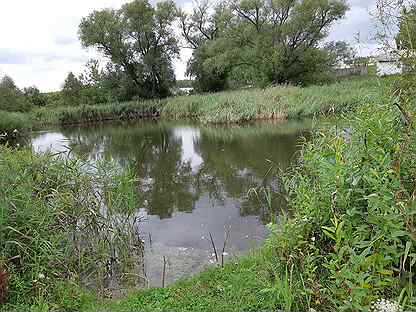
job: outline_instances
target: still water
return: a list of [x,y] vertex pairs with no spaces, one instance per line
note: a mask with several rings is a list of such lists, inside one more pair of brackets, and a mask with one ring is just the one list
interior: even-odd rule
[[69,152],[73,156],[94,161],[101,159],[111,159],[121,167],[133,166],[138,178],[137,187],[141,200],[136,212],[144,218],[140,231],[146,247],[145,264],[150,286],[160,286],[164,255],[167,260],[166,284],[199,272],[205,265],[214,265],[215,260],[209,237],[211,232],[218,249],[222,249],[225,233],[229,231],[225,256],[228,261],[258,246],[269,233],[266,226],[282,207],[282,199],[274,195],[272,209],[260,192],[258,197],[249,189],[263,187],[279,190],[278,180],[281,170],[285,170],[295,159],[302,139],[307,135],[310,124],[293,122],[281,124],[257,124],[241,127],[215,127],[189,123],[141,122],[100,125],[95,127],[69,128],[34,133],[31,139],[31,145],[36,152]]

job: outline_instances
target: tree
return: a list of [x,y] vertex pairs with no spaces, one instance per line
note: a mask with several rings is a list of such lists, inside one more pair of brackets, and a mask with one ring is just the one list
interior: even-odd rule
[[333,22],[343,17],[348,7],[344,0],[322,0],[318,1],[308,0],[295,1],[291,0],[268,1],[262,0],[233,0],[212,10],[208,10],[202,5],[186,18],[182,18],[182,32],[185,38],[195,49],[188,72],[198,80],[203,79],[211,74],[222,79],[242,79],[242,83],[254,83],[262,85],[273,83],[296,83],[307,84],[321,79],[320,74],[329,72],[330,66],[327,53],[319,49],[319,45],[326,36]]
[[175,83],[175,78],[172,63],[173,58],[177,57],[179,52],[173,26],[176,16],[176,9],[173,1],[159,2],[156,7],[152,7],[147,0],[135,0],[124,5],[119,10],[107,9],[100,11],[95,11],[87,17],[82,19],[79,30],[79,35],[84,47],[95,47],[115,65],[121,68],[134,85],[138,95],[145,98],[158,97],[164,97],[170,94],[169,88]]
[[47,103],[47,99],[45,95],[41,93],[37,87],[33,86],[31,86],[23,89],[23,93],[29,103],[34,106],[41,107],[46,105]]
[[187,75],[195,78],[194,89],[204,92],[211,91],[220,91],[225,89],[228,85],[227,80],[228,76],[228,72],[224,70],[221,71],[215,70],[204,65],[205,61],[215,56],[215,51],[209,51],[209,43],[221,37],[229,25],[232,17],[231,12],[225,3],[221,3],[217,6],[213,6],[206,0],[204,0],[195,4],[192,12],[188,14],[179,8],[178,13],[183,40],[185,40],[185,47],[193,50],[192,57],[187,66]]
[[31,105],[26,99],[21,91],[16,85],[13,79],[6,75],[0,81],[0,110],[19,112],[26,112],[31,109]]
[[328,53],[330,57],[332,62],[332,66],[338,66],[343,64],[347,64],[348,65],[352,64],[356,56],[356,52],[354,48],[350,46],[347,42],[343,41],[332,41],[325,44],[323,49]]
[[403,49],[412,50],[416,50],[416,5],[413,5],[408,8],[404,7],[401,14],[399,28],[399,33],[396,38],[397,45],[400,50],[405,50]]
[[74,72],[70,72],[64,82],[62,92],[64,103],[71,106],[81,104],[82,101],[81,96],[81,91],[83,88],[82,82],[72,73]]

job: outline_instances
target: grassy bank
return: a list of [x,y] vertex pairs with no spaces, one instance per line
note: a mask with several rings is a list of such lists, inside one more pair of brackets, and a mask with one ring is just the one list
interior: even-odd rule
[[[59,158],[48,155],[39,156],[28,150],[15,150],[0,147],[0,310],[36,310],[40,311],[55,310],[77,310],[86,302],[90,302],[91,298],[83,289],[94,289],[97,293],[105,285],[109,272],[132,272],[131,265],[138,262],[134,249],[138,246],[137,237],[131,222],[136,200],[134,181],[128,171],[120,173],[118,169],[110,164],[104,164],[93,167],[76,159]],[[118,263],[111,262],[114,253],[118,254]]]
[[[291,217],[281,216],[277,224],[271,225],[272,233],[262,249],[236,263],[229,263],[223,268],[213,268],[194,278],[182,281],[166,288],[138,291],[119,301],[106,301],[85,294],[76,259],[79,252],[67,238],[77,230],[66,225],[79,225],[78,218],[100,216],[94,185],[104,185],[105,192],[97,198],[111,199],[116,213],[127,207],[133,207],[132,178],[108,169],[98,171],[109,174],[96,180],[74,160],[57,160],[49,156],[35,156],[29,151],[0,150],[0,183],[4,196],[0,198],[1,217],[0,240],[0,277],[3,266],[10,273],[8,301],[0,309],[65,310],[216,311],[307,311],[310,307],[322,311],[368,311],[372,302],[378,299],[397,301],[407,310],[414,310],[416,306],[413,270],[416,260],[415,216],[416,212],[416,134],[415,123],[416,101],[411,87],[398,87],[401,92],[387,93],[389,80],[357,80],[329,86],[300,89],[288,87],[264,90],[250,90],[184,98],[188,100],[216,97],[195,114],[190,114],[192,104],[181,113],[173,113],[173,101],[165,105],[161,114],[177,118],[187,115],[209,122],[208,113],[216,111],[218,103],[227,103],[234,97],[260,103],[261,95],[270,100],[272,92],[287,95],[272,103],[285,103],[287,118],[330,113],[349,113],[342,122],[346,127],[328,127],[315,133],[313,139],[303,147],[300,160],[284,178]],[[108,251],[108,246],[98,244],[107,240],[99,240],[89,249],[83,251],[86,263],[98,263],[101,268],[106,267],[108,252],[90,255],[92,250]],[[220,121],[234,110],[224,111],[214,119]],[[85,233],[95,238],[96,233],[91,229]],[[318,96],[323,90],[332,95]],[[332,96],[337,98],[338,106],[334,106]]]
[[373,77],[345,80],[340,82],[323,86],[315,86],[304,88],[289,86],[270,87],[262,90],[258,89],[250,89],[217,93],[185,96],[180,96],[162,100],[68,107],[44,107],[15,117],[10,113],[1,112],[0,121],[0,131],[9,133],[15,129],[22,131],[46,125],[64,125],[112,120],[131,120],[143,118],[152,118],[177,119],[190,118],[205,123],[239,123],[261,119],[275,119],[279,120],[328,115],[333,115],[354,110],[366,101],[380,97],[391,82],[390,78],[380,79]]
[[[329,128],[316,133],[314,139],[304,147],[300,162],[285,179],[289,203],[293,216],[289,218],[282,217],[279,224],[273,226],[273,233],[260,251],[235,264],[231,263],[222,268],[211,269],[194,278],[176,284],[167,288],[139,292],[122,301],[104,303],[106,309],[152,311],[275,311],[306,311],[311,307],[321,311],[368,311],[373,301],[386,299],[400,303],[408,311],[416,309],[416,296],[413,271],[416,260],[415,214],[416,210],[416,133],[414,121],[416,103],[414,98],[385,97],[384,102],[369,101],[346,119],[347,129]],[[398,107],[407,112],[405,117]]]

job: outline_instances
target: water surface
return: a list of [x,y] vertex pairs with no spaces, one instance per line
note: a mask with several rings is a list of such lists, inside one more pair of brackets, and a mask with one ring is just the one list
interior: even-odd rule
[[258,245],[267,235],[267,225],[272,216],[276,216],[282,207],[282,199],[274,195],[272,210],[263,196],[248,195],[248,190],[262,186],[278,190],[278,179],[281,170],[285,170],[296,157],[302,137],[308,133],[309,124],[293,122],[280,124],[257,124],[241,127],[216,127],[193,124],[157,122],[141,122],[100,125],[102,126],[59,129],[34,133],[30,143],[36,152],[70,152],[73,156],[91,160],[106,159],[114,160],[120,167],[132,166],[138,177],[137,188],[141,198],[136,212],[145,218],[140,230],[146,245],[146,270],[150,286],[160,286],[164,255],[168,260],[166,285],[182,277],[196,274],[202,267],[215,263],[208,233],[213,235],[217,248],[221,250],[226,230],[230,233],[226,249],[226,259],[245,252]]

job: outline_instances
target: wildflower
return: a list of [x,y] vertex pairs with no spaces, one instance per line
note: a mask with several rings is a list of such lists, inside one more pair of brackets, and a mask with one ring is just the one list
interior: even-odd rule
[[375,302],[373,302],[372,307],[372,312],[401,312],[403,311],[400,305],[394,302],[384,299],[380,299]]
[[315,242],[316,238],[314,237],[312,237],[311,240],[313,242]]

